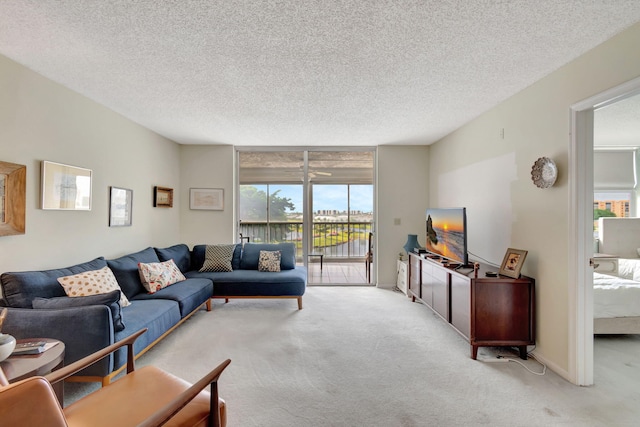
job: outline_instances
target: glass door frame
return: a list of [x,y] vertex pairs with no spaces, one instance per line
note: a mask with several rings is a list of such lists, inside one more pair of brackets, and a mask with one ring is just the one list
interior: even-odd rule
[[[375,233],[377,218],[376,208],[377,204],[376,196],[377,166],[377,150],[375,146],[363,146],[359,147],[341,146],[330,146],[320,147],[298,146],[264,147],[260,146],[244,146],[235,148],[235,168],[234,179],[235,195],[234,200],[235,210],[234,235],[238,237],[240,220],[240,211],[239,207],[240,199],[240,152],[294,152],[298,151],[303,153],[303,168],[302,172],[303,198],[303,223],[302,228],[303,232],[302,241],[302,264],[308,269],[309,254],[312,250],[312,241],[309,236],[311,235],[313,228],[313,215],[311,203],[311,198],[312,184],[309,177],[309,152],[372,152],[373,156],[372,203],[373,209],[371,229]],[[375,255],[375,245],[373,251],[374,252],[372,274],[372,284],[375,284],[377,258]]]

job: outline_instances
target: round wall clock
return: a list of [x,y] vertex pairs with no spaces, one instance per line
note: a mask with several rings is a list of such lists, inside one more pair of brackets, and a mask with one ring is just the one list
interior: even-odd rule
[[541,157],[533,164],[531,173],[532,179],[535,185],[540,188],[548,188],[554,185],[557,178],[557,167],[554,161],[546,157]]

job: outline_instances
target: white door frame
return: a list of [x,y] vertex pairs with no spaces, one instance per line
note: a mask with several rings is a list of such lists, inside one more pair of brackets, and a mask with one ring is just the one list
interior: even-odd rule
[[588,261],[593,255],[593,113],[595,109],[603,107],[640,92],[640,77],[632,80],[577,103],[571,106],[571,138],[569,152],[569,274],[569,371],[570,379],[574,384],[586,386],[594,384],[593,295],[593,271]]

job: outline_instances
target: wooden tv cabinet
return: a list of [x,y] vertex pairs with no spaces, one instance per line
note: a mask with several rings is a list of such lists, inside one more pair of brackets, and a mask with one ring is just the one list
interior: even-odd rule
[[471,344],[471,358],[476,360],[478,348],[482,346],[501,347],[517,347],[521,358],[527,360],[527,346],[535,344],[535,280],[525,276],[515,279],[504,276],[492,277],[485,277],[486,271],[497,271],[497,268],[481,264],[476,278],[471,269],[459,270],[446,266],[438,259],[411,253],[409,257],[409,283],[408,294],[415,303],[416,298],[430,308],[464,337]]

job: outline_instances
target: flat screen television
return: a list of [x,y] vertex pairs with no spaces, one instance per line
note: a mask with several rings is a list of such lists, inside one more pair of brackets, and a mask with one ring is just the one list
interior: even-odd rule
[[462,208],[435,208],[427,209],[426,214],[426,249],[429,253],[437,255],[451,261],[459,263],[464,266],[468,266],[466,209]]

